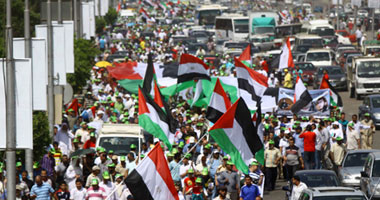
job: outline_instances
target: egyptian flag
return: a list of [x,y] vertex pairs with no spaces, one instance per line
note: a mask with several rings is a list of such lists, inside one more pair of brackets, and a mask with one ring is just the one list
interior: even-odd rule
[[140,200],[179,200],[178,194],[175,188],[174,182],[171,175],[164,153],[159,143],[156,144],[156,145],[139,164],[128,176],[125,180],[125,183],[135,199]]
[[147,12],[142,8],[140,8],[139,13],[141,13],[143,18],[147,19],[145,20],[150,20],[151,18]]
[[150,55],[149,53],[148,58],[147,66],[143,83],[143,89],[144,91],[152,96],[154,95],[154,85],[157,81],[156,75],[155,73],[153,61],[151,53]]
[[312,98],[304,84],[302,80],[298,75],[297,78],[295,88],[294,99],[294,103],[292,107],[291,106],[291,111],[294,113],[298,113],[299,111],[305,107],[311,102],[312,102]]
[[340,96],[333,86],[331,85],[329,81],[328,76],[323,76],[320,87],[320,89],[330,89],[330,102],[331,106],[335,106],[342,107],[343,105],[342,100]]
[[239,58],[240,61],[247,66],[250,67],[252,66],[251,51],[251,47],[249,43],[248,45],[242,53]]
[[287,38],[282,47],[282,51],[280,55],[279,68],[280,69],[291,67],[294,67],[293,57],[292,57],[290,41],[289,38]]
[[182,54],[181,56],[179,65],[178,70],[178,78],[177,82],[179,83],[197,79],[204,79],[211,80],[209,74],[209,66],[205,64],[202,60],[189,54]]
[[213,123],[217,123],[216,122],[231,106],[231,102],[224,90],[221,84],[219,79],[217,79],[214,89],[213,93],[212,93],[210,101],[206,115],[206,118]]
[[235,164],[236,168],[246,174],[248,173],[248,167],[249,163],[256,153],[263,149],[263,145],[251,120],[246,120],[251,118],[251,113],[243,99],[239,98],[215,124],[210,128],[209,132],[210,134],[221,148],[226,154],[230,155],[232,162]]
[[174,134],[170,132],[170,122],[165,112],[155,103],[153,99],[148,96],[140,87],[139,89],[138,95],[139,99],[139,114],[138,121],[140,126],[146,131],[154,136],[164,142],[167,147],[171,150],[172,146],[168,139]]
[[256,110],[256,102],[260,101],[261,98],[266,90],[268,86],[268,78],[252,69],[249,68],[236,58],[235,59],[236,74],[238,81],[238,86],[240,95],[244,100],[248,106],[248,108],[252,111]]

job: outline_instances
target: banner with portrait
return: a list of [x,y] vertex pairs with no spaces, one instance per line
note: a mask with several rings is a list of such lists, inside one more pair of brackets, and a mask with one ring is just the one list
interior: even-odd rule
[[[329,89],[320,89],[318,90],[308,90],[310,94],[313,99],[311,103],[310,103],[305,107],[297,114],[300,116],[308,116],[312,115],[315,117],[320,117],[329,116],[330,112],[329,106],[330,104],[330,94]],[[278,100],[277,104],[278,104],[277,114],[282,116],[283,115],[289,116],[294,114],[291,111],[291,107],[293,106],[294,102],[294,96],[295,90],[290,89],[280,88],[279,91],[278,96]]]

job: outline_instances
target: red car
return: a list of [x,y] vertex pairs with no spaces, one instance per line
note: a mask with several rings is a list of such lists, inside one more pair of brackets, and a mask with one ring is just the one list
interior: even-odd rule
[[356,36],[355,34],[351,34],[346,30],[336,30],[336,33],[342,36],[350,39],[350,42],[354,43],[355,41],[356,43]]

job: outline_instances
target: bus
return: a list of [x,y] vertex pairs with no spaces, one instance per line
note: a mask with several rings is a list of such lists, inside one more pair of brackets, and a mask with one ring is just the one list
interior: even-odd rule
[[196,17],[195,24],[198,25],[204,25],[208,27],[214,27],[215,23],[215,18],[218,16],[223,15],[221,14],[229,8],[218,5],[211,4],[213,5],[203,5],[200,7],[196,9]]
[[242,15],[234,14],[226,14],[228,15],[224,15],[216,17],[215,22],[215,34],[216,40],[231,40],[238,41],[247,39],[249,31],[249,18]]

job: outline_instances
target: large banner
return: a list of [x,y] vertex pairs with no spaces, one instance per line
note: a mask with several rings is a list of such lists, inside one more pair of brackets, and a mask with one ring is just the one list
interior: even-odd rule
[[[313,99],[311,103],[300,111],[298,115],[302,116],[306,116],[313,115],[314,117],[329,116],[330,112],[329,106],[330,104],[330,96],[329,89],[321,89],[319,90],[308,90],[310,94]],[[293,106],[294,102],[294,90],[282,88],[279,89],[278,98],[278,107],[277,114],[280,115],[292,115],[291,108]]]

